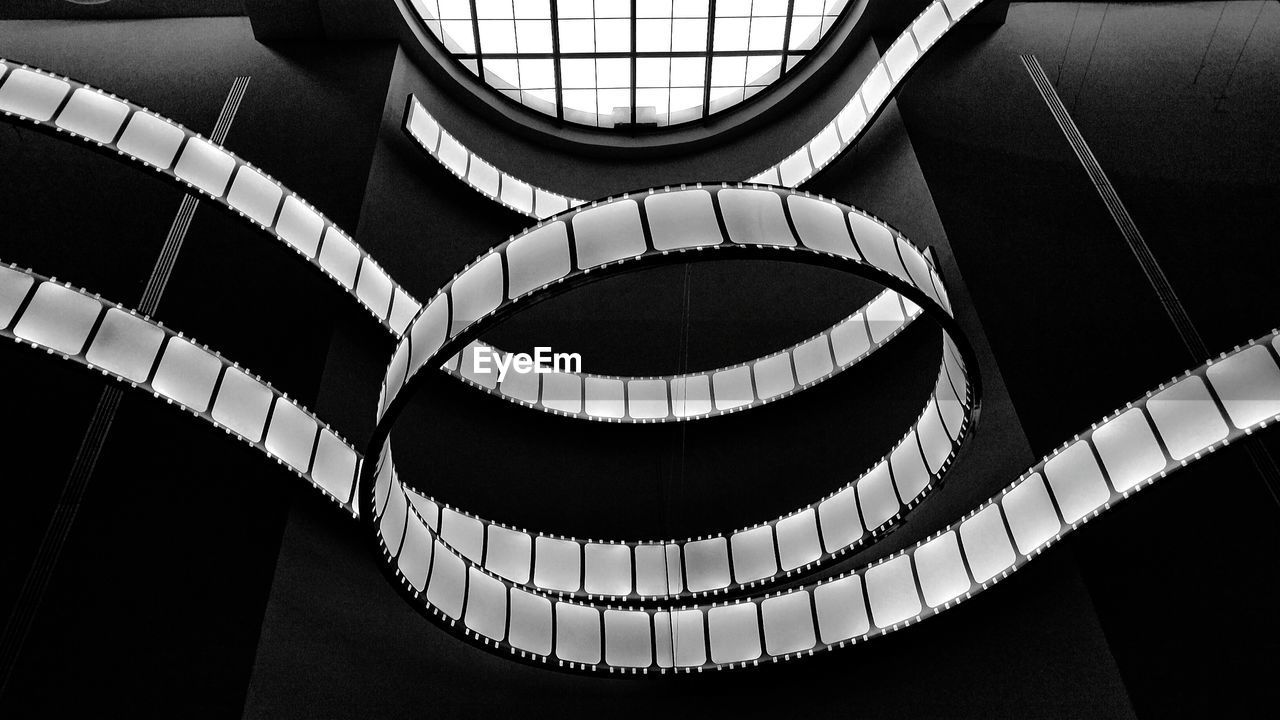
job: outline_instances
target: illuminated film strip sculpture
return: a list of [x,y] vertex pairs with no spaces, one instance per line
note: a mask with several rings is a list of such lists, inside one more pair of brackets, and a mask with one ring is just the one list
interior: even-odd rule
[[[421,147],[482,194],[542,221],[479,257],[424,304],[413,298],[338,228],[272,178],[216,145],[143,108],[74,81],[0,61],[0,109],[7,117],[81,140],[158,171],[237,212],[326,272],[398,339],[378,399],[376,429],[364,456],[310,412],[218,353],[129,310],[28,270],[0,266],[0,334],[75,361],[171,401],[285,464],[358,519],[376,541],[385,573],[409,603],[442,626],[481,646],[525,661],[570,670],[642,673],[741,667],[804,656],[891,632],[945,610],[1002,580],[1081,523],[1170,472],[1271,422],[1280,412],[1280,338],[1273,332],[1160,386],[1079,435],[990,499],[939,532],[870,566],[771,593],[768,585],[815,569],[884,535],[940,483],[975,421],[981,393],[974,359],[933,261],[894,229],[861,211],[793,189],[858,140],[924,51],[980,3],[940,0],[930,5],[884,56],[836,120],[791,156],[743,184],[706,184],[649,190],[587,203],[532,186],[484,161],[447,134],[416,99],[409,99],[404,128]],[[591,420],[621,422],[680,422],[748,409],[812,386],[869,356],[917,319],[926,318],[940,329],[942,352],[933,390],[905,434],[869,471],[825,497],[773,520],[729,533],[680,541],[583,541],[517,529],[463,512],[419,493],[398,478],[389,441],[394,422],[429,369],[441,367],[475,386],[534,409]],[[856,313],[812,338],[763,358],[701,374],[625,378],[566,373],[496,380],[470,372],[464,359],[485,329],[527,304],[613,273],[673,262],[727,259],[758,258],[826,266],[877,282],[887,288]]]

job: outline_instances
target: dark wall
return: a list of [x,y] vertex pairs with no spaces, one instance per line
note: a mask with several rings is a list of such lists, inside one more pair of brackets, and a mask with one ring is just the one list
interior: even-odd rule
[[[55,717],[87,713],[228,717],[240,714],[295,478],[236,441],[151,398],[127,391],[0,706],[5,717]],[[0,47],[6,57],[66,74],[144,104],[207,136],[237,75],[252,77],[227,141],[229,146],[288,183],[344,225],[355,226],[394,47],[378,44],[267,48],[254,42],[246,18],[87,23],[0,22]],[[180,202],[181,192],[142,170],[74,144],[8,122],[0,130],[0,214],[4,219],[0,257],[90,289],[127,306],[136,305]],[[300,272],[297,257],[208,202],[198,209],[156,317],[247,365],[308,405],[316,398],[334,313],[347,302],[316,273]],[[0,603],[8,620],[105,383],[66,362],[12,344],[0,350],[6,409],[14,412],[6,432],[6,511]]]
[[[653,714],[868,716],[1161,716],[1208,711],[1228,697],[1243,709],[1266,698],[1265,662],[1278,637],[1264,605],[1274,594],[1275,556],[1232,548],[1275,548],[1277,508],[1243,454],[1233,449],[1129,502],[978,600],[872,645],[749,673],[620,681],[572,676],[517,665],[458,641],[416,615],[379,576],[366,537],[295,479],[226,437],[149,398],[127,397],[1,709],[12,716],[60,715],[91,708],[151,715],[295,717]],[[979,356],[986,390],[981,427],[942,490],[895,535],[854,564],[910,543],[967,510],[1090,422],[1195,361],[1186,355],[1016,55],[1038,54],[1215,353],[1268,329],[1280,313],[1268,280],[1276,198],[1279,14],[1273,4],[1230,3],[1214,31],[1221,5],[1125,6],[1015,4],[1004,27],[957,32],[932,54],[867,138],[806,188],[870,210],[935,250]],[[529,223],[472,193],[400,134],[405,95],[413,91],[461,140],[530,181],[587,198],[669,182],[746,178],[830,121],[875,56],[870,47],[808,104],[758,132],[685,156],[624,163],[549,151],[475,116],[390,43],[256,43],[245,18],[83,23],[0,23],[1,54],[102,86],[207,133],[236,74],[253,76],[227,145],[332,216],[414,293],[424,298],[476,255]],[[539,415],[441,380],[428,386],[396,439],[419,484],[448,501],[514,524],[598,537],[671,537],[727,529],[773,516],[851,479],[889,445],[924,394],[936,338],[924,327],[905,334],[868,364],[813,391],[750,413],[679,427],[610,427]],[[199,210],[158,317],[262,374],[360,444],[367,435],[390,339],[314,270],[207,202]],[[492,339],[514,349],[538,343],[583,353],[589,372],[653,373],[741,360],[807,336],[849,312],[874,290],[819,270],[736,263],[670,268],[602,282],[528,311],[497,330]],[[175,187],[79,146],[0,126],[0,258],[69,280],[127,305],[136,302],[182,194]],[[24,413],[9,445],[12,521],[3,524],[3,603],[11,608],[104,383],[30,348],[0,347],[7,405]],[[1260,13],[1237,69],[1230,67]]]

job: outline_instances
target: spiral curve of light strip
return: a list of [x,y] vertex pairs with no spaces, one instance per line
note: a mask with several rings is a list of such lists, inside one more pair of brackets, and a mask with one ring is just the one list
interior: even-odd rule
[[[947,609],[1002,580],[1076,527],[1159,478],[1274,421],[1280,411],[1280,338],[1275,331],[1165,383],[1078,435],[990,499],[939,532],[872,565],[771,594],[760,585],[802,574],[891,530],[942,478],[973,423],[979,400],[973,357],[953,318],[943,283],[928,257],[886,224],[841,204],[784,187],[751,184],[668,187],[584,204],[567,200],[559,213],[483,255],[422,306],[322,215],[255,167],[154,113],[69,79],[0,60],[0,112],[143,163],[234,210],[288,244],[349,291],[400,339],[383,383],[369,462],[315,415],[207,347],[88,292],[20,268],[0,266],[0,333],[153,393],[240,438],[304,477],[365,524],[381,552],[383,569],[408,602],[439,624],[487,648],[535,663],[566,669],[638,673],[741,667],[808,655],[898,630]],[[942,329],[942,360],[931,397],[907,433],[870,471],[823,499],[776,520],[722,536],[677,542],[587,542],[521,531],[472,516],[426,497],[399,481],[388,442],[392,424],[423,372],[471,346],[474,337],[524,303],[633,266],[735,257],[758,257],[843,268],[889,288],[851,319],[780,354],[707,375],[706,393],[683,378],[616,379],[595,396],[583,389],[576,417],[630,421],[691,419],[748,407],[804,388],[865,357],[922,314]],[[887,53],[837,119],[790,157],[752,179],[792,185],[807,179],[857,140],[923,52],[980,2],[939,0],[928,7]],[[471,176],[472,152],[465,149],[465,181],[499,201]],[[633,219],[676,218],[669,232]],[[497,393],[539,410],[552,408],[501,390]],[[411,98],[405,126],[412,136],[415,105]],[[722,393],[744,402],[717,409]],[[696,600],[734,591],[725,602]]]

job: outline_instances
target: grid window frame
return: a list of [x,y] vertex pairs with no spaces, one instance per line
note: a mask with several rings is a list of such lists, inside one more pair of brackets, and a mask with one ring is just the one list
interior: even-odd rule
[[[845,16],[849,0],[411,0],[420,21],[452,57],[499,94],[530,109],[565,122],[600,128],[667,127],[702,121],[739,104],[792,75]],[[527,61],[551,61],[554,81],[549,88],[544,71],[537,83],[526,85],[519,70]],[[582,60],[609,70],[588,86],[583,82]],[[654,63],[645,61],[666,61],[668,79],[665,85],[655,83]],[[747,67],[728,81],[722,67]],[[702,78],[688,76],[699,59]],[[699,88],[702,102],[695,104],[692,88]],[[629,64],[629,83],[621,80]],[[795,30],[809,33],[798,39]]]

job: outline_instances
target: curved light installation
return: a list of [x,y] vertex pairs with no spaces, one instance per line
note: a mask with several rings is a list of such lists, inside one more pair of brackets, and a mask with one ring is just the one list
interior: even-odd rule
[[[837,202],[776,185],[708,184],[656,189],[566,207],[476,259],[422,306],[402,291],[357,247],[299,198],[231,154],[141,108],[68,79],[0,62],[0,111],[135,159],[201,191],[287,243],[338,281],[399,338],[383,381],[367,461],[310,412],[211,350],[101,298],[22,269],[0,267],[0,334],[86,365],[156,395],[237,436],[307,479],[363,522],[379,551],[383,570],[409,603],[442,626],[482,646],[530,662],[572,670],[642,673],[743,667],[805,656],[892,632],[944,611],[1001,581],[1082,523],[1167,474],[1280,418],[1280,336],[1274,331],[1154,389],[1072,439],[994,496],[932,536],[864,568],[811,580],[812,571],[891,530],[940,483],[975,422],[980,396],[974,359],[956,321],[941,277],[927,255],[881,221]],[[743,409],[798,391],[858,361],[922,315],[940,327],[943,352],[933,388],[915,422],[871,469],[833,493],[784,516],[723,535],[676,541],[584,541],[521,530],[479,518],[426,497],[400,480],[391,451],[392,427],[428,369],[455,362],[481,332],[526,304],[616,272],[671,262],[711,261],[750,257],[824,265],[881,283],[887,289],[850,319],[780,354],[699,376],[622,379],[583,375],[575,413],[555,405],[565,399],[546,388],[497,387],[497,394],[538,409],[593,419],[636,421],[684,420]],[[930,5],[893,47],[911,42],[916,54],[891,49],[850,103],[871,121],[923,50],[979,2],[940,0]],[[859,137],[838,120],[817,137],[771,171],[783,183],[804,180]],[[438,125],[435,138],[411,105],[405,122],[414,138],[466,182],[502,202],[505,174],[492,186],[471,171],[476,156],[461,146],[451,167]],[[772,593],[770,583],[807,580]]]
[[893,632],[936,615],[995,585],[1079,526],[1165,475],[1274,422],[1280,412],[1280,336],[1275,331],[1158,387],[1092,427],[1028,470],[1023,476],[955,522],[905,550],[860,569],[774,594],[765,593],[726,602],[647,608],[553,597],[511,582],[471,562],[443,539],[420,510],[416,494],[403,487],[385,451],[376,469],[364,466],[359,500],[363,521],[377,534],[386,570],[407,600],[454,631],[486,647],[564,669],[638,673],[738,668],[807,656]]
[[163,177],[224,206],[300,254],[349,293],[387,329],[398,335],[420,309],[420,304],[328,218],[269,175],[200,135],[150,110],[78,81],[0,59],[0,110],[5,117],[26,120],[41,129],[77,139],[158,172]]
[[[483,327],[511,313],[514,307],[617,272],[661,263],[755,257],[826,265],[875,279],[896,291],[879,297],[901,316],[900,297],[938,319],[948,331],[944,355],[928,402],[893,450],[865,474],[826,498],[781,517],[737,532],[682,541],[593,543],[505,530],[502,551],[489,551],[485,522],[457,517],[450,528],[443,511],[415,497],[417,511],[466,562],[478,568],[486,561],[503,580],[558,594],[640,599],[717,594],[769,582],[842,555],[892,527],[940,481],[968,430],[979,394],[964,369],[974,364],[955,326],[942,282],[922,252],[845,206],[798,192],[767,187],[722,185],[648,192],[641,197],[621,196],[566,212],[494,248],[456,276],[423,310],[399,343],[384,382],[378,430],[368,456],[381,456],[395,415],[419,370],[469,344]],[[700,413],[715,405],[733,406],[795,390],[795,375],[815,377],[832,369],[835,359],[867,350],[867,338],[843,333],[808,344],[792,358],[784,355],[713,375],[706,386],[681,388],[675,408],[668,408],[665,392],[647,392],[640,381],[614,383],[613,410],[601,403],[596,415],[621,414],[624,396],[646,397],[653,416]],[[665,215],[673,227],[706,229],[706,233],[643,231],[637,221],[633,235],[622,232],[617,218]],[[385,484],[393,474],[389,453],[380,463]],[[411,577],[415,589],[422,591],[423,577]],[[386,517],[385,492],[377,516]],[[399,539],[384,541],[394,551]],[[860,219],[851,231],[849,217]]]
[[604,128],[626,125],[668,126],[693,121],[737,105],[788,75],[821,41],[842,16],[849,0],[504,0],[406,0],[414,16],[456,60],[501,95],[532,110],[573,123]]
[[0,265],[0,335],[71,360],[166,401],[263,452],[320,490],[324,495],[354,517],[354,491],[360,458],[353,446],[312,413],[256,375],[204,345],[138,313],[83,290],[12,265]]
[[[422,305],[341,229],[306,201],[264,172],[217,144],[152,111],[72,79],[0,61],[0,112],[61,136],[70,136],[157,171],[161,176],[203,196],[249,220],[253,226],[296,251],[347,292],[397,338]],[[464,357],[473,347],[448,360],[442,369],[463,381],[509,401],[554,414],[611,422],[672,422],[709,417],[762,404],[794,392],[732,404],[724,403],[697,413],[654,415],[651,410],[633,409],[629,397],[624,399],[621,413],[611,410],[615,383],[637,381],[651,392],[637,402],[648,407],[655,388],[665,383],[668,407],[674,407],[675,393],[686,387],[710,383],[716,374],[776,361],[779,355],[793,355],[805,342],[768,357],[706,372],[636,378],[574,373],[549,378],[519,376],[499,384],[496,373],[474,374]],[[908,305],[905,314],[891,310],[897,300],[878,298],[819,336],[857,332],[857,326],[876,324],[870,349],[799,385],[817,384],[860,361],[910,323],[918,309]],[[463,177],[478,190],[489,186],[477,172],[483,162],[440,128],[434,155],[450,169],[458,166],[452,154],[465,159]],[[567,207],[584,202],[540,190],[531,197],[541,204],[545,196],[564,199],[549,207]],[[502,172],[501,187],[531,186]],[[595,413],[597,407],[611,407],[608,413]]]

